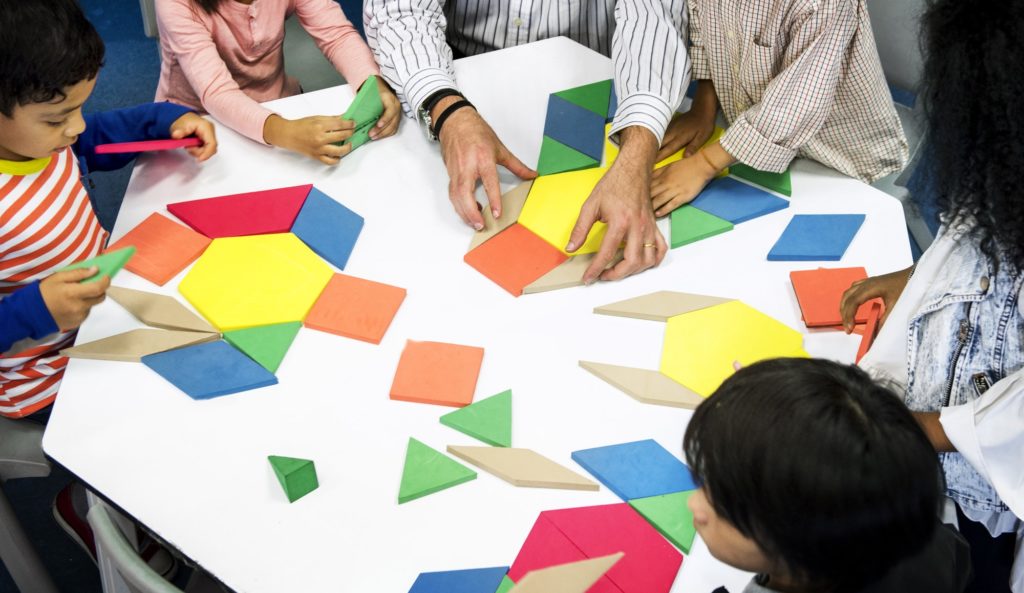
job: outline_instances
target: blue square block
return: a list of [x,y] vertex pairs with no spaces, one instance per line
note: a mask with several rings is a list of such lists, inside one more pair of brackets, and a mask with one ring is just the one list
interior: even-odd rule
[[314,187],[310,192],[292,227],[291,231],[316,253],[336,267],[343,270],[351,254],[364,223],[363,218]]
[[277,384],[277,378],[263,367],[224,341],[216,341],[145,356],[140,361],[194,399],[206,399]]
[[418,576],[408,593],[494,593],[509,570],[508,566],[498,567],[438,572],[422,573]]
[[696,489],[696,485],[689,470],[684,464],[655,441],[650,439],[572,452],[572,459],[594,476],[617,495],[625,501]]
[[547,136],[586,155],[599,162],[602,160],[604,144],[604,118],[589,110],[569,102],[553,94],[549,98],[544,133]]
[[690,205],[708,213],[729,221],[735,225],[788,207],[789,202],[761,189],[736,180],[730,177],[712,180]]
[[795,215],[767,256],[768,261],[840,261],[865,219],[865,214],[820,214],[818,215]]

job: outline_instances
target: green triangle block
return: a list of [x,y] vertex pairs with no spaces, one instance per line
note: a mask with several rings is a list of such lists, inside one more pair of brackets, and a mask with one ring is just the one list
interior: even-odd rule
[[544,135],[538,163],[537,170],[539,175],[547,175],[596,167],[601,163],[588,156]]
[[769,190],[788,196],[792,195],[791,175],[788,169],[781,173],[776,173],[761,171],[740,163],[729,166],[729,174],[731,175],[751,182]]
[[310,460],[270,455],[268,459],[290,502],[295,501],[318,488],[318,482],[314,462]]
[[559,97],[591,111],[605,119],[608,114],[608,110],[613,81],[610,79],[553,93]]
[[629,504],[660,532],[664,536],[685,553],[689,554],[696,532],[692,514],[687,505],[688,500],[695,490],[686,491],[645,498],[630,500]]
[[108,276],[112,279],[126,264],[136,251],[135,246],[130,246],[124,248],[109,252],[100,255],[68,266],[59,271],[67,271],[86,268],[93,266],[98,267],[98,273],[95,275],[82,281],[81,283],[90,283],[100,280],[104,275]]
[[442,424],[493,446],[504,447],[511,447],[511,433],[512,429],[511,404],[512,393],[510,389],[444,415],[439,419]]
[[342,118],[353,121],[356,129],[351,137],[345,141],[338,143],[338,145],[351,144],[353,150],[357,148],[369,140],[369,132],[383,113],[383,107],[378,88],[376,75],[370,75],[362,85]]
[[261,326],[224,332],[223,336],[225,340],[251,358],[272,373],[276,372],[299,330],[302,326],[301,321]]
[[414,438],[410,438],[408,444],[398,500],[400,504],[476,479],[477,473],[429,447]]
[[513,581],[506,575],[501,582],[498,588],[494,593],[508,593],[515,585],[514,581]]
[[690,205],[685,205],[671,212],[671,248],[675,248],[704,239],[732,230],[735,226],[731,222],[718,217]]

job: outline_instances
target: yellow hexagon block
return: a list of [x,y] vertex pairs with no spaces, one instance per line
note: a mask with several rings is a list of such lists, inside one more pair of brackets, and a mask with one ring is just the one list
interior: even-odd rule
[[808,357],[802,346],[802,334],[771,317],[739,301],[725,303],[670,318],[667,323],[660,370],[666,375],[704,397],[711,395],[723,381],[735,372],[734,361],[746,366],[762,360],[780,357]]
[[180,283],[179,292],[220,331],[224,331],[303,320],[334,273],[332,269],[292,233],[222,238],[215,239]]
[[[528,197],[519,217],[518,222],[559,250],[564,251],[583,205],[607,169],[603,168],[594,168],[537,177],[534,181]],[[608,226],[602,222],[597,222],[592,228],[583,246],[574,253],[581,254],[597,252]]]

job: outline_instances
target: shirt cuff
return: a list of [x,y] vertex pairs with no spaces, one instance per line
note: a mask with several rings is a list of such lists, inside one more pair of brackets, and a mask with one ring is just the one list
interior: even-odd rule
[[174,122],[181,118],[185,114],[194,112],[191,108],[170,102],[160,103],[161,107],[157,112],[154,123],[154,127],[162,137],[170,137],[170,129]]
[[691,75],[693,80],[706,80],[711,79],[711,73],[707,55],[704,47],[700,46],[690,46],[688,51],[691,62]]
[[961,405],[942,408],[940,412],[939,420],[947,437],[956,449],[970,464],[976,471],[990,483],[992,481],[989,475],[983,459],[980,445],[977,437],[975,421],[975,405],[978,400]]
[[641,126],[652,132],[660,145],[674,110],[659,96],[647,93],[638,93],[627,96],[619,101],[617,109],[610,132],[610,136],[615,136],[625,128],[633,126]]
[[777,144],[763,136],[745,117],[741,115],[728,129],[720,139],[721,146],[734,158],[741,163],[762,171],[780,173],[784,172],[797,154],[797,151]]
[[416,112],[425,101],[431,95],[440,90],[450,88],[457,89],[455,78],[440,68],[426,68],[411,75],[404,84],[402,91],[404,101],[403,108],[410,117],[416,117]]

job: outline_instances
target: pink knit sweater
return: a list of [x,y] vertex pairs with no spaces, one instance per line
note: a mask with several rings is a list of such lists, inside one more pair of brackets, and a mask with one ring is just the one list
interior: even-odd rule
[[286,75],[284,67],[283,45],[285,18],[294,13],[324,54],[355,89],[370,75],[379,73],[370,50],[334,0],[254,0],[250,6],[233,0],[223,0],[215,14],[208,14],[189,0],[156,0],[156,12],[159,29],[162,64],[156,100],[173,102],[210,113],[221,123],[258,142],[264,142],[263,131],[265,121],[273,113],[257,103],[294,95],[300,92],[297,80]]

